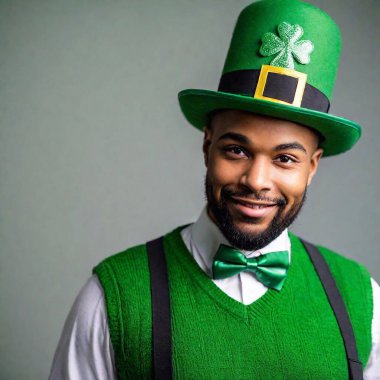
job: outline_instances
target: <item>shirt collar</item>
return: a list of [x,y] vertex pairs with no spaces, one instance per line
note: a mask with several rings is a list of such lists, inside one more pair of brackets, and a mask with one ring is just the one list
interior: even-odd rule
[[[214,257],[218,249],[220,244],[231,245],[220,231],[216,224],[212,221],[208,215],[206,206],[205,206],[197,220],[192,226],[191,231],[191,237],[192,243],[196,248],[208,268],[211,268]],[[275,251],[287,251],[290,259],[290,241],[287,228],[277,237],[277,238],[264,247],[256,251],[241,251],[248,257],[253,257]]]

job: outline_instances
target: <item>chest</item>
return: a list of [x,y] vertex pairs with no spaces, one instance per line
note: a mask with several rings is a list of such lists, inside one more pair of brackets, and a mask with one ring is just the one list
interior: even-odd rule
[[[270,291],[251,305],[246,306],[220,294],[217,300],[212,294],[206,297],[204,291],[200,285],[199,293],[193,289],[189,293],[185,290],[172,298],[173,350],[173,363],[176,378],[185,379],[310,379],[344,379],[348,378],[345,350],[336,320],[328,305],[318,300],[317,294],[302,295],[298,292],[291,293],[289,289],[280,295]],[[216,295],[221,289],[215,289]]]

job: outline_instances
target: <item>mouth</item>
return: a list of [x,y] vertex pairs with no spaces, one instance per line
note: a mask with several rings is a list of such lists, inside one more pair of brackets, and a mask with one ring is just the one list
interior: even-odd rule
[[262,201],[254,201],[232,196],[231,199],[233,201],[234,207],[238,212],[242,214],[246,217],[255,218],[262,218],[268,215],[275,209],[278,207],[278,204],[274,202]]

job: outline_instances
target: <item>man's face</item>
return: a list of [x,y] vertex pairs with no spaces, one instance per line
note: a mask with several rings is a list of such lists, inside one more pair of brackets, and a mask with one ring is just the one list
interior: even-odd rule
[[207,168],[206,181],[206,194],[208,202],[208,213],[231,244],[239,249],[256,250],[261,248],[277,237],[287,227],[293,222],[301,208],[306,194],[306,189],[316,171],[323,150],[318,148],[318,138],[311,130],[295,123],[245,112],[229,110],[220,112],[214,116],[210,127],[206,128],[203,147],[205,162]]

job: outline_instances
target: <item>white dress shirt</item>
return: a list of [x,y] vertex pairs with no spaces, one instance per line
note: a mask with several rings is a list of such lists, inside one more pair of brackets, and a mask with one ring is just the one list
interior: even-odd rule
[[[114,356],[108,328],[106,309],[103,290],[95,274],[84,285],[77,297],[65,323],[55,355],[49,379],[54,380],[117,380],[114,360]],[[181,234],[186,246],[202,270],[210,276],[213,258],[220,244],[229,244],[217,227],[209,218],[205,208],[196,222],[182,230]],[[247,304],[254,302],[265,294],[268,289],[249,272],[241,272],[240,274],[221,280],[212,280],[218,287],[228,295],[238,301]],[[372,326],[372,347],[370,357],[364,372],[364,380],[380,380],[380,286],[371,278],[372,283],[374,308]],[[286,229],[281,235],[267,246],[257,251],[251,252],[244,252],[247,257],[253,257],[273,251],[288,251],[290,260],[290,240]]]

